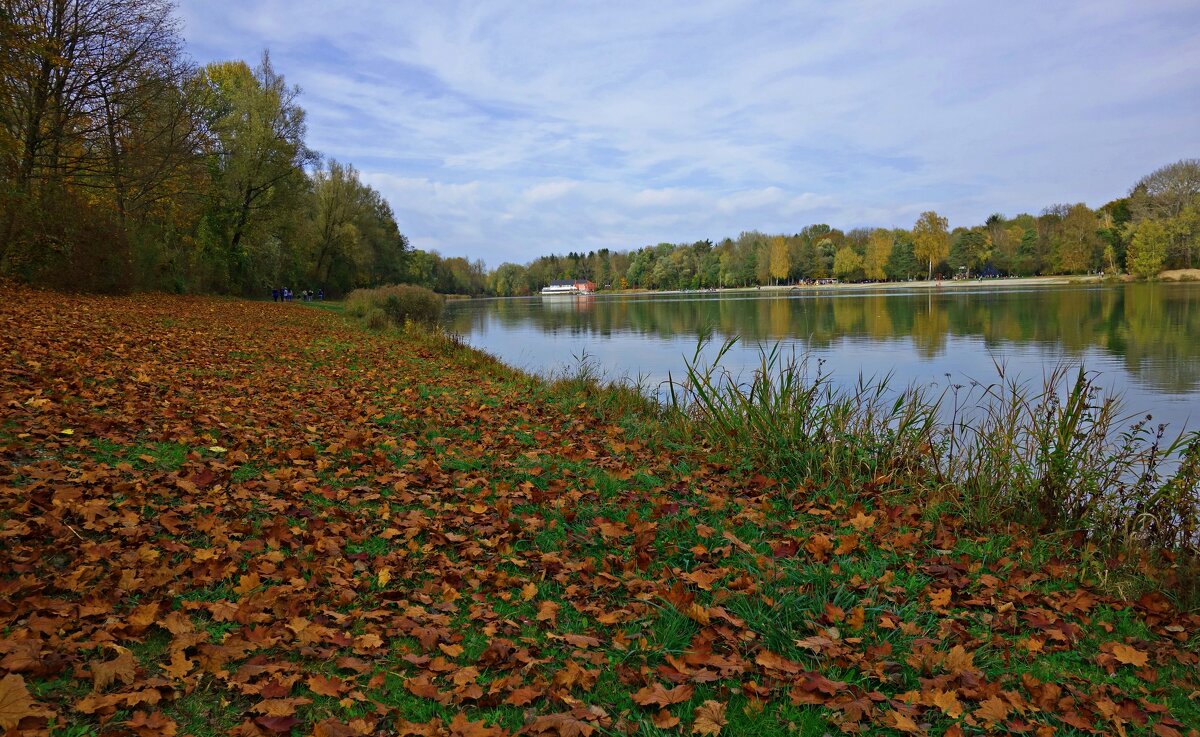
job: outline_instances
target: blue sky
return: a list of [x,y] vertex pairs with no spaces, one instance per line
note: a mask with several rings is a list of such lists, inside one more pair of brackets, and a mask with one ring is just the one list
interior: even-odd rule
[[364,180],[386,195],[404,232],[417,247],[498,263],[528,261],[539,255],[733,236],[746,229],[791,233],[815,221],[840,226],[911,226],[920,212],[934,208],[955,226],[981,223],[991,212],[1035,212],[1060,201],[1100,206],[1164,163],[1200,156],[1200,5],[1193,0],[1030,2],[757,2],[726,0],[675,2],[329,2],[325,0],[180,0],[189,53],[200,63],[238,58],[254,62],[268,48],[277,71],[302,88],[312,148],[358,168]]

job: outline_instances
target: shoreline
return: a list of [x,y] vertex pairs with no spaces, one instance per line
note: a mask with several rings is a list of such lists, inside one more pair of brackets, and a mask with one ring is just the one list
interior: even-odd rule
[[933,290],[967,290],[992,287],[1032,287],[1106,283],[1112,279],[1095,275],[1065,275],[1053,276],[952,280],[925,280],[905,282],[879,282],[812,284],[796,284],[687,290],[659,290],[639,289],[600,291],[596,295],[622,296],[692,294],[724,294],[778,292],[860,291]]

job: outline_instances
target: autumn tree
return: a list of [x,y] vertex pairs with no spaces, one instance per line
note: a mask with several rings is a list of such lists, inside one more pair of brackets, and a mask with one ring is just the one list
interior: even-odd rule
[[892,253],[894,243],[892,233],[885,229],[880,228],[872,231],[867,242],[863,265],[864,274],[866,279],[881,281],[886,279],[885,267]]
[[769,274],[777,281],[787,278],[791,267],[790,256],[786,239],[780,234],[769,239]]
[[845,279],[857,276],[860,274],[863,268],[863,259],[848,245],[839,249],[835,255],[833,265],[833,273],[840,279]]
[[948,220],[933,211],[927,211],[922,213],[913,227],[912,236],[915,257],[921,262],[928,264],[928,278],[932,279],[932,272],[934,264],[945,260],[949,254],[949,247]]
[[1057,264],[1058,270],[1064,273],[1081,273],[1090,270],[1096,258],[1096,253],[1099,247],[1098,222],[1094,213],[1083,202],[1072,206],[1063,217],[1058,231]]

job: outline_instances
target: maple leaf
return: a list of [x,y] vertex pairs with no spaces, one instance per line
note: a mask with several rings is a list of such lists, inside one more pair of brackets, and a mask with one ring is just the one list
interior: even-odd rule
[[1112,647],[1112,654],[1118,662],[1128,665],[1133,665],[1137,667],[1143,667],[1147,665],[1148,661],[1148,654],[1133,647],[1120,643],[1114,643]]
[[926,696],[924,703],[939,709],[946,715],[956,719],[963,713],[963,708],[955,693],[951,691],[934,690]]
[[131,719],[125,722],[125,725],[131,728],[141,737],[173,737],[177,732],[178,726],[176,722],[159,711],[148,714],[142,711],[136,711]]
[[535,618],[540,621],[548,621],[552,626],[556,624],[557,617],[561,607],[559,603],[547,600],[540,604]]
[[162,667],[163,672],[173,678],[180,680],[184,679],[192,670],[195,666],[195,661],[189,659],[182,650],[177,650],[172,653],[171,661]]
[[942,609],[948,606],[952,597],[952,590],[947,588],[937,590],[930,594],[929,600],[931,605],[936,608]]
[[569,712],[544,715],[538,717],[524,727],[523,733],[539,735],[556,735],[560,737],[589,737],[596,731],[596,727],[589,722],[580,719]]
[[93,676],[93,691],[101,691],[116,680],[127,685],[133,682],[136,676],[137,665],[130,649],[109,643],[109,647],[117,651],[117,657],[109,661],[93,661],[90,665]]
[[718,735],[726,724],[726,705],[714,700],[707,700],[693,711],[693,721],[692,734],[709,735]]
[[475,722],[470,722],[463,713],[459,711],[449,725],[449,731],[450,737],[505,737],[508,733],[500,727],[489,727],[483,721]]
[[669,711],[665,709],[662,709],[652,717],[653,724],[660,729],[672,729],[680,723],[680,719]]
[[632,700],[636,703],[643,706],[650,706],[657,705],[663,707],[689,700],[694,692],[694,687],[690,685],[681,685],[671,689],[667,689],[657,682],[641,689],[632,695]]
[[875,525],[876,519],[874,515],[869,515],[859,512],[857,515],[849,520],[849,524],[860,533],[865,531]]
[[979,707],[972,713],[976,718],[981,719],[991,724],[995,724],[1003,720],[1009,713],[1011,709],[1008,703],[996,696],[994,696],[982,702]]
[[35,715],[34,702],[26,687],[23,677],[15,674],[9,674],[0,680],[0,729],[8,730],[14,728],[24,717]]
[[343,692],[348,688],[342,680],[337,678],[329,678],[318,674],[310,676],[307,680],[307,685],[312,692],[322,696],[335,697],[340,697]]
[[832,551],[835,549],[830,537],[822,533],[815,534],[805,543],[804,548],[816,561],[821,562],[828,560]]
[[885,717],[889,722],[889,726],[900,731],[912,734],[924,734],[924,730],[909,716],[899,711],[893,710],[886,713]]
[[503,702],[515,706],[523,706],[528,704],[542,695],[543,691],[538,689],[526,687],[515,688]]

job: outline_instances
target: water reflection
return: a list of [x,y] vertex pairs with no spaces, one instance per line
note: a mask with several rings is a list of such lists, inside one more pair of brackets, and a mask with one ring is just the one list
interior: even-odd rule
[[782,341],[821,355],[845,370],[875,372],[905,365],[904,377],[918,381],[980,369],[995,356],[1016,360],[1031,370],[1066,358],[1115,375],[1112,385],[1123,390],[1130,381],[1175,403],[1200,401],[1200,284],[1133,284],[1129,285],[917,291],[812,292],[569,297],[486,300],[453,303],[447,313],[450,327],[478,346],[524,368],[539,371],[561,368],[578,349],[600,356],[612,375],[646,373],[663,379],[668,371],[678,372],[697,335],[710,326],[720,336],[739,336],[750,345]]

